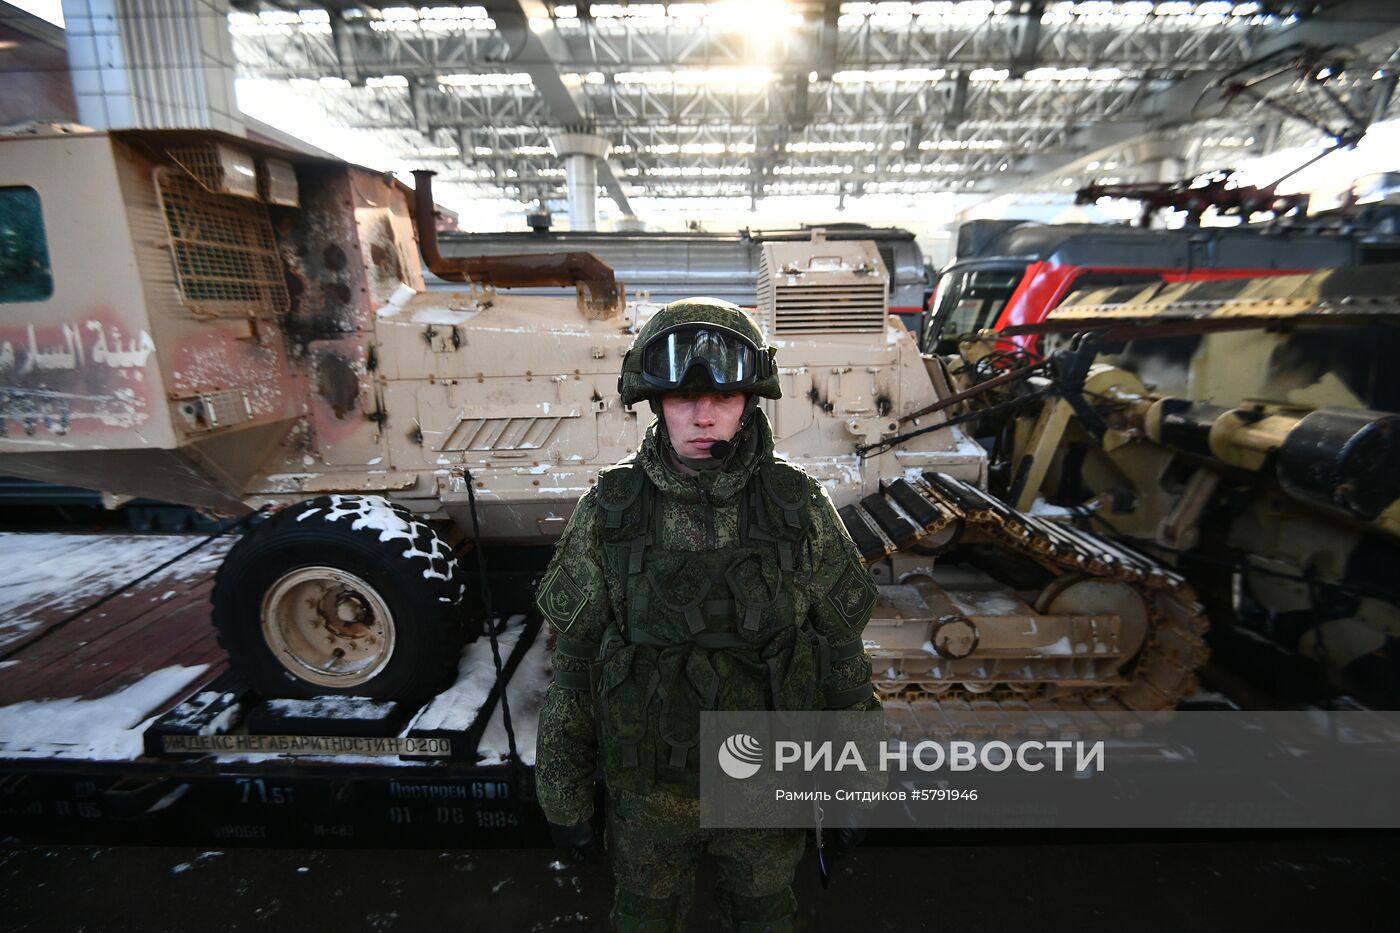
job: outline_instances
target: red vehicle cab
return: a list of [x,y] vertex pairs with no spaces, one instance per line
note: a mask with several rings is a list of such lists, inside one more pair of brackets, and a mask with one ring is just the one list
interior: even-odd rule
[[[959,228],[956,260],[940,274],[929,307],[921,345],[926,353],[956,354],[958,337],[984,329],[998,330],[1042,322],[1054,308],[1076,295],[1110,286],[1253,277],[1305,272],[1320,268],[1400,261],[1400,242],[1389,229],[1274,224],[1226,228],[1191,227],[1167,230],[1101,225],[1052,225],[1019,221],[973,221]],[[1009,337],[1008,342],[1025,349],[1036,349],[1036,335]]]

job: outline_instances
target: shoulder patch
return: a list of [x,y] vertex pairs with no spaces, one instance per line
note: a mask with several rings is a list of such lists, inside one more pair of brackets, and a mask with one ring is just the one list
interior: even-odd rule
[[589,600],[587,593],[571,576],[563,562],[558,562],[542,582],[536,598],[536,604],[548,621],[561,633],[567,632]]
[[845,569],[835,585],[828,592],[825,598],[836,613],[849,627],[854,628],[865,620],[872,608],[878,592],[874,581],[864,566],[849,560]]

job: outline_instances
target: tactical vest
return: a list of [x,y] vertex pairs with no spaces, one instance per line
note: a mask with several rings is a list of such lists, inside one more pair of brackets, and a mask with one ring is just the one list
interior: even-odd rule
[[594,705],[599,734],[599,757],[609,786],[645,794],[660,786],[697,796],[699,766],[697,752],[701,710],[809,710],[837,704],[820,692],[833,661],[855,656],[863,649],[859,637],[834,646],[809,626],[805,537],[810,525],[808,479],[788,464],[769,460],[761,464],[738,497],[738,542],[729,547],[693,550],[668,545],[661,495],[639,464],[620,465],[601,474],[596,497],[608,580],[621,586],[623,614],[605,633],[595,658]]

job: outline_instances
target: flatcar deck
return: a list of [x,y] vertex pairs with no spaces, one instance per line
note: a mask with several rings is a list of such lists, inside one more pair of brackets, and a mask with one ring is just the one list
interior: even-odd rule
[[212,677],[227,666],[227,658],[217,644],[209,620],[209,596],[214,572],[232,542],[223,538],[89,612],[80,611],[200,540],[199,536],[149,535],[0,534],[0,655],[5,666],[0,678],[0,708],[21,702],[65,698],[93,699],[113,694],[171,666],[200,669],[198,676]]
[[[394,734],[450,737],[454,754],[439,761],[352,753],[300,754],[239,750],[177,756],[161,754],[160,732],[172,708],[213,690],[241,696],[210,622],[209,596],[215,570],[232,541],[221,539],[95,607],[95,603],[201,540],[201,536],[0,534],[0,813],[10,838],[33,841],[331,844],[525,844],[542,839],[542,819],[533,803],[532,769],[538,706],[549,677],[545,639],[536,637],[539,621],[514,615],[499,634],[519,761],[510,762],[490,642],[484,636],[465,647],[456,684],[422,710],[406,712]],[[205,735],[249,731],[237,725],[249,710],[235,707],[234,715],[205,731]]]

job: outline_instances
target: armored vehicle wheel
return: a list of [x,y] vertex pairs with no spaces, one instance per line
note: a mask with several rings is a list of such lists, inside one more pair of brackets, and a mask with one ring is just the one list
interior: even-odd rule
[[213,618],[221,645],[228,651],[234,668],[263,696],[290,698],[349,695],[417,703],[437,690],[455,669],[463,633],[459,618],[463,587],[455,558],[437,535],[409,511],[378,496],[325,496],[286,508],[252,531],[232,549],[217,574],[213,596]]

